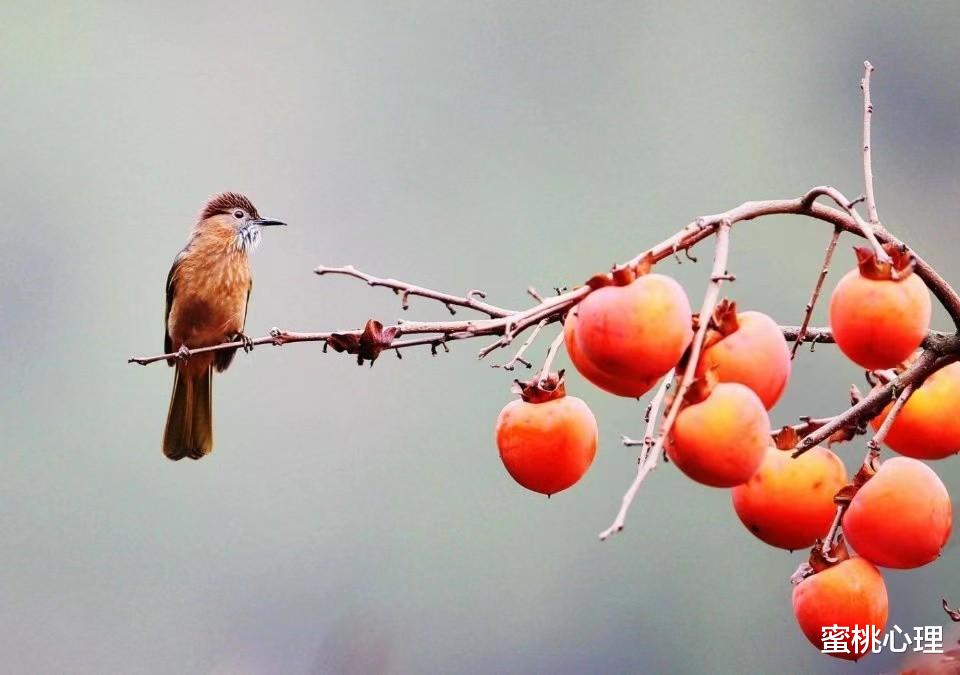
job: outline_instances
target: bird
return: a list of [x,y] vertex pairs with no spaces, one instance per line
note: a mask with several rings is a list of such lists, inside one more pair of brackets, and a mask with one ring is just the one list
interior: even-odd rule
[[252,285],[249,255],[260,244],[262,227],[287,225],[281,221],[262,218],[249,198],[236,192],[226,192],[210,197],[200,212],[185,246],[176,256],[168,275],[166,287],[164,354],[177,354],[167,362],[175,368],[173,386],[162,444],[163,454],[174,462],[185,457],[197,460],[211,453],[213,448],[212,405],[212,372],[227,370],[238,348],[191,355],[190,350],[232,341],[241,341],[245,353],[253,349],[253,342],[244,332],[247,309]]

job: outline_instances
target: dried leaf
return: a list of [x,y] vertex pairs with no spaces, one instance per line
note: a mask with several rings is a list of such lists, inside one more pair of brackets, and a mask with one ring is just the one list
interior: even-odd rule
[[586,281],[586,285],[592,289],[590,290],[596,290],[613,284],[613,280],[610,274],[596,274]]
[[345,352],[357,355],[358,365],[363,365],[364,361],[370,361],[371,366],[383,350],[388,348],[400,333],[400,329],[394,325],[385,330],[381,322],[371,319],[366,324],[360,335],[352,333],[343,334],[337,333],[331,335],[326,343],[337,352]]
[[796,430],[790,426],[783,426],[774,436],[774,445],[780,450],[790,450],[794,449],[801,439]]
[[647,253],[634,267],[634,272],[637,277],[645,275],[651,272],[654,264],[654,259],[652,253]]
[[634,268],[628,267],[621,268],[614,268],[611,273],[613,283],[618,286],[626,286],[633,282],[637,276]]

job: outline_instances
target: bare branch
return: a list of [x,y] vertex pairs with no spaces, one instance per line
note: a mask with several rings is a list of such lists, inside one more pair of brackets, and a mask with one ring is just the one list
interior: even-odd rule
[[[958,358],[958,354],[952,351],[945,354],[937,349],[928,349],[921,353],[914,363],[894,380],[873,390],[863,399],[843,413],[835,417],[832,421],[809,435],[800,442],[793,453],[793,457],[798,457],[827,438],[833,433],[845,425],[854,425],[862,423],[876,416],[882,409],[898,392],[912,385],[916,388],[930,375]],[[950,349],[956,349],[956,337],[945,341],[954,346]]]
[[487,296],[480,290],[471,290],[463,297],[456,296],[415,285],[390,278],[379,278],[358,270],[351,265],[341,267],[319,266],[313,270],[318,275],[341,275],[353,277],[361,280],[373,287],[379,286],[391,289],[401,297],[401,305],[404,310],[409,309],[409,296],[419,296],[431,299],[444,304],[451,314],[456,314],[455,306],[467,308],[486,314],[492,317],[504,317],[516,312],[489,304],[482,300]]
[[560,346],[564,340],[564,333],[561,331],[550,344],[545,360],[540,372],[539,378],[539,382],[541,386],[544,384],[550,372],[552,365]]
[[637,473],[635,478],[621,500],[621,506],[611,526],[598,535],[600,540],[604,541],[613,534],[622,531],[628,511],[644,479],[657,465],[659,453],[649,451],[654,443],[654,432],[664,398],[674,378],[674,372],[670,371],[662,380],[658,389],[647,410],[647,421],[643,440],[639,441],[623,436],[622,441],[625,447],[632,447],[640,445],[644,448],[638,461]]
[[491,367],[498,368],[502,368],[508,371],[514,370],[517,363],[521,364],[528,368],[532,367],[531,363],[523,358],[523,355],[535,339],[547,322],[547,319],[543,319],[535,326],[527,338],[512,358],[501,366],[500,364],[491,364]]
[[860,216],[855,207],[857,200],[852,201],[847,199],[842,193],[830,186],[820,186],[807,193],[806,199],[811,199],[811,203],[820,196],[827,196],[845,211],[855,222],[860,233],[870,244],[878,261],[890,263],[890,257],[882,247],[881,243],[877,238],[874,227]]
[[[687,250],[704,239],[714,235],[722,222],[729,225],[770,215],[783,214],[805,215],[827,222],[848,232],[864,236],[864,232],[851,214],[814,202],[817,197],[831,191],[843,202],[844,197],[833,188],[817,187],[798,199],[746,202],[724,213],[698,218],[671,237],[641,253],[618,268],[635,265],[648,255],[654,263],[672,255],[674,250]],[[546,318],[549,323],[557,320],[591,291],[587,285],[549,298],[529,309],[513,313],[508,310],[486,305],[493,312],[507,312],[503,316],[467,321],[397,323],[395,327],[403,334],[432,332],[437,334],[434,340],[400,345],[433,344],[482,336],[497,335],[503,337],[489,351],[509,345],[515,336]],[[921,257],[912,251],[915,261],[914,272],[923,280],[960,328],[960,295]],[[271,344],[280,345],[292,342],[324,342],[335,332],[301,333],[278,331],[282,337],[266,336],[253,340],[254,345]],[[229,341],[220,344],[189,350],[189,355],[243,347],[243,342]],[[177,357],[176,352],[148,357],[131,357],[128,362],[144,365]],[[879,240],[909,250],[904,243],[883,230],[876,233]],[[424,289],[431,294],[423,297],[455,297]],[[344,335],[358,335],[363,331],[335,331]],[[477,304],[476,297],[456,299]],[[812,333],[808,328],[804,339],[811,340]],[[827,341],[816,338],[814,342]]]
[[805,338],[806,332],[815,306],[822,289],[824,281],[828,273],[831,260],[839,239],[841,232],[840,228],[835,228],[825,252],[824,261],[819,274],[810,298],[805,308],[805,313],[794,344],[791,350],[791,360],[795,357],[798,350]]
[[863,167],[865,187],[865,197],[868,213],[869,222],[874,227],[880,226],[874,191],[871,148],[871,122],[873,111],[873,106],[870,93],[870,80],[874,66],[868,61],[864,61],[864,75],[861,81],[861,87],[863,95]]
[[[694,378],[708,327],[719,297],[720,286],[729,276],[726,269],[729,250],[729,240],[730,222],[721,222],[717,230],[714,260],[710,280],[705,293],[699,316],[702,317],[689,349],[689,355],[677,390],[653,446],[648,449],[646,457],[659,455],[676,419],[686,394]],[[622,531],[625,519],[636,491],[634,485],[638,486],[648,471],[634,481],[624,500],[614,526],[601,535],[602,540],[611,534]]]

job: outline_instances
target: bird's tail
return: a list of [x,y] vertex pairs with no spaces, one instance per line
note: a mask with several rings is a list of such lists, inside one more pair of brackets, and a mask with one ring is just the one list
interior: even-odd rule
[[175,461],[187,457],[197,460],[213,451],[212,412],[212,367],[208,367],[200,374],[185,373],[177,366],[163,440],[163,452],[170,459]]

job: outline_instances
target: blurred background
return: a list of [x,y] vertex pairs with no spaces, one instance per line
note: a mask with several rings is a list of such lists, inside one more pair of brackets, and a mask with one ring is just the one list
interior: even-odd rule
[[[815,184],[831,183],[853,197],[861,193],[859,82],[865,57],[873,61],[875,171],[880,217],[955,283],[960,129],[960,9],[953,3],[709,3],[17,2],[0,4],[3,122],[0,126],[0,353],[4,354],[0,408],[0,648],[6,673],[630,672],[890,672],[902,661],[888,651],[853,666],[819,654],[794,625],[787,579],[805,555],[774,550],[754,539],[734,516],[727,492],[700,487],[664,466],[644,485],[622,536],[598,543],[634,473],[635,457],[617,438],[641,432],[643,404],[607,396],[571,373],[568,389],[588,401],[600,421],[602,447],[584,481],[549,500],[516,486],[499,463],[493,425],[509,394],[510,375],[475,359],[482,342],[458,343],[436,359],[425,349],[363,368],[314,344],[259,348],[215,381],[216,453],[201,462],[169,463],[159,449],[173,374],[164,365],[127,366],[126,357],[161,352],[165,276],[205,198],[225,189],[247,192],[263,213],[291,223],[285,231],[268,231],[256,256],[248,332],[353,328],[372,316],[389,322],[402,314],[395,296],[353,280],[313,276],[316,264],[345,264],[453,292],[482,287],[497,305],[526,306],[525,288],[573,285],[667,237],[697,215],[725,210],[747,199],[796,197]],[[828,225],[799,218],[769,218],[734,230],[729,295],[786,323],[798,323],[829,235]],[[841,410],[861,374],[829,345],[799,356],[789,392],[771,415],[776,425]],[[939,562],[918,572],[888,572],[892,626],[942,625],[941,595],[960,603],[960,552],[953,546]],[[699,306],[711,247],[699,246],[700,264],[664,262]],[[413,298],[409,318],[444,318],[445,308]],[[960,495],[958,459],[936,464],[952,494]],[[854,261],[844,237],[827,289]],[[838,450],[851,469],[863,454],[860,441]],[[553,331],[529,353],[539,361]]]

